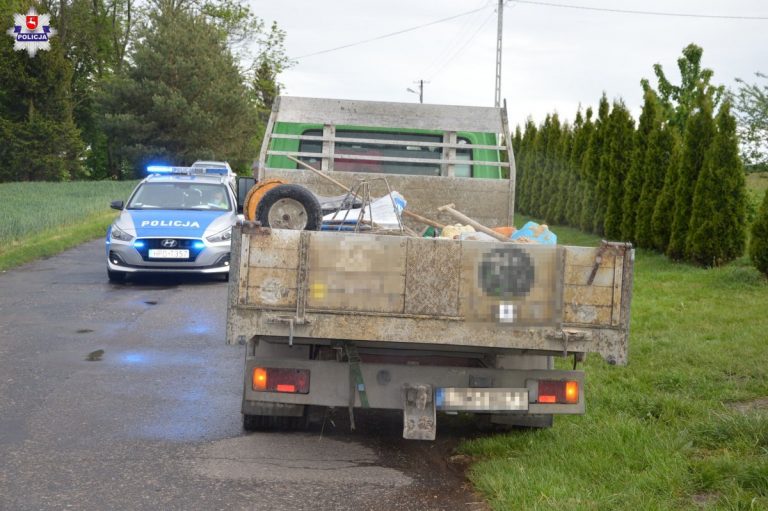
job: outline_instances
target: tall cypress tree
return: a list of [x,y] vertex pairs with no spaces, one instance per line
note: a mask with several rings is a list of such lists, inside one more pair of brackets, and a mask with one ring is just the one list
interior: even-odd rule
[[619,101],[614,103],[609,124],[611,125],[607,148],[606,172],[608,179],[608,184],[605,205],[605,216],[604,227],[606,236],[613,239],[619,239],[622,235],[622,227],[624,196],[626,175],[631,164],[633,154],[634,122],[627,108],[623,102]]
[[518,163],[521,172],[520,179],[516,185],[516,205],[518,211],[528,213],[530,204],[532,173],[533,171],[532,167],[535,163],[535,149],[534,145],[537,132],[537,128],[532,119],[528,118],[525,125],[524,132],[521,142],[520,157]]
[[673,259],[679,260],[685,257],[688,234],[690,223],[692,202],[696,186],[704,161],[704,157],[711,144],[715,131],[715,125],[712,113],[712,102],[708,94],[700,90],[697,109],[690,116],[686,125],[683,144],[683,148],[675,196],[674,214],[669,244],[667,248],[667,255]]
[[522,133],[519,125],[516,125],[515,134],[512,139],[512,147],[515,165],[515,208],[519,210],[519,204],[518,204],[520,192],[520,186],[522,178],[522,169],[521,165],[522,159]]
[[567,188],[570,171],[569,166],[569,156],[571,149],[573,138],[573,133],[571,127],[565,122],[560,129],[559,144],[557,150],[557,168],[556,173],[553,177],[554,183],[554,190],[549,202],[547,219],[550,223],[557,224],[561,224],[565,223],[565,218],[566,204],[568,192]]
[[[645,156],[643,168],[645,173],[645,178],[637,207],[636,215],[635,238],[637,245],[642,248],[658,248],[654,241],[652,226],[652,221],[656,204],[663,190],[666,172],[669,166],[671,156],[676,140],[670,127],[666,124],[662,125],[657,122],[653,126],[648,138],[648,145]],[[670,199],[674,197],[670,194]]]
[[534,143],[534,151],[535,155],[533,160],[530,186],[531,188],[528,206],[528,213],[533,216],[541,216],[542,210],[541,204],[543,195],[542,191],[545,185],[547,162],[547,154],[548,140],[550,136],[552,120],[551,116],[547,115],[537,131]]
[[650,134],[660,123],[658,111],[656,94],[649,88],[644,93],[644,102],[637,129],[635,133],[631,165],[626,178],[622,209],[621,234],[622,240],[636,242],[636,224],[638,216],[638,209],[640,198],[648,172],[646,165],[646,154],[648,150]]
[[567,185],[566,214],[566,224],[573,226],[578,227],[581,210],[584,183],[581,178],[582,170],[582,162],[593,126],[591,119],[592,114],[592,110],[588,108],[586,112],[586,122],[579,109],[574,125],[573,143],[569,157],[569,179]]
[[682,143],[677,135],[676,129],[667,127],[670,134],[674,140],[667,167],[664,171],[664,181],[662,189],[654,207],[651,223],[653,246],[658,250],[666,253],[670,241],[675,203],[675,197],[680,171],[680,164],[682,149]]
[[522,134],[521,129],[519,125],[517,125],[514,134],[512,138],[512,143],[513,151],[517,156],[517,153],[520,149],[521,144],[522,140]]
[[751,259],[753,263],[760,272],[768,276],[768,189],[764,196],[756,218],[752,226],[749,253]]
[[716,122],[717,129],[710,146],[706,153],[701,173],[697,182],[693,202],[685,255],[687,259],[704,266],[720,266],[742,255],[746,239],[746,197],[744,171],[739,155],[739,145],[736,133],[736,122],[730,110],[730,103],[723,102],[718,112]]
[[550,213],[550,206],[552,198],[557,192],[557,188],[559,169],[559,164],[558,157],[562,132],[562,128],[558,113],[554,113],[551,117],[548,132],[547,142],[545,150],[542,181],[542,185],[537,206],[539,210],[538,216],[544,217],[547,221],[551,222]]
[[597,193],[597,185],[600,173],[604,139],[607,131],[607,125],[610,107],[606,96],[604,92],[599,103],[597,120],[589,140],[588,147],[582,166],[584,170],[583,179],[585,183],[579,226],[584,231],[594,231],[595,210]]

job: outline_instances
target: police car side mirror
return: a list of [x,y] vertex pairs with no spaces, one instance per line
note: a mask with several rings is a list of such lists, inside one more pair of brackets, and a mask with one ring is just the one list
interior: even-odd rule
[[109,206],[113,209],[119,210],[123,210],[124,206],[124,202],[120,200],[115,200],[117,201],[112,201]]

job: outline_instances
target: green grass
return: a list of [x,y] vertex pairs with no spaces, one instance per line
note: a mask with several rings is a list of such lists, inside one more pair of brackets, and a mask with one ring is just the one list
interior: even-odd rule
[[[464,442],[460,450],[478,458],[469,474],[476,487],[486,495],[494,509],[636,510],[641,509],[768,509],[768,407],[738,412],[732,404],[768,397],[768,282],[743,258],[721,269],[702,269],[672,262],[659,254],[637,250],[630,342],[630,359],[628,367],[610,367],[597,356],[590,356],[585,363],[587,412],[584,416],[558,417],[552,430],[522,431]],[[561,244],[596,245],[599,239],[569,228],[553,227]]]
[[125,200],[136,185],[135,181],[116,182],[112,181],[93,182],[36,183],[0,183],[0,271],[38,258],[52,255],[83,242],[104,235],[107,227],[117,213],[109,208],[110,200]]
[[746,175],[747,188],[761,194],[768,190],[768,172],[755,172]]
[[768,188],[768,172],[755,172],[746,175],[748,207],[748,219],[751,222],[756,214]]

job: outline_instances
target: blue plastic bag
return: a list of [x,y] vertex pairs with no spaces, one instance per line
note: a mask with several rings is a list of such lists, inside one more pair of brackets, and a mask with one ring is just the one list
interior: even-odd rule
[[[544,244],[557,245],[557,236],[546,227],[544,229],[540,229],[540,224],[532,221],[529,221],[520,229],[514,232],[509,238],[513,240],[523,237],[527,238],[532,241],[539,244]],[[537,230],[541,231],[538,235],[536,234]]]

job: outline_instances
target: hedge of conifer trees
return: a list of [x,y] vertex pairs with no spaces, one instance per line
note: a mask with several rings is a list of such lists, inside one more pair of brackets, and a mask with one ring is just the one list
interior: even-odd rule
[[744,171],[740,160],[735,121],[728,101],[723,99],[723,88],[710,85],[711,71],[700,67],[701,48],[689,44],[678,62],[683,80],[679,87],[670,83],[659,65],[654,68],[659,83],[657,92],[643,79],[644,103],[637,124],[620,98],[610,103],[605,94],[600,99],[596,115],[592,108],[577,112],[572,124],[562,121],[557,113],[551,114],[537,127],[530,119],[521,130],[518,126],[513,141],[516,154],[517,210],[554,224],[567,225],[598,234],[607,239],[633,242],[635,246],[662,251],[675,260],[685,260],[704,266],[720,266],[743,254],[746,241],[746,197]]

